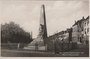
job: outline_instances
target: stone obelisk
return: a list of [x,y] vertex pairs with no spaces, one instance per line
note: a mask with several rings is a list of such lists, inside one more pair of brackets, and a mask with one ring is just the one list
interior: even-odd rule
[[39,33],[37,37],[38,38],[36,38],[26,47],[25,48],[25,49],[29,49],[33,50],[31,49],[35,50],[33,49],[37,50],[41,49],[42,45],[43,47],[42,51],[43,50],[47,50],[47,43],[46,45],[47,39],[47,32],[46,21],[45,10],[45,6],[43,5],[41,6],[40,17],[40,22]]
[[39,33],[38,38],[42,41],[43,41],[44,46],[46,43],[47,33],[46,20],[45,10],[45,6],[43,5],[42,4],[41,9],[40,13],[41,11],[40,16],[40,22]]

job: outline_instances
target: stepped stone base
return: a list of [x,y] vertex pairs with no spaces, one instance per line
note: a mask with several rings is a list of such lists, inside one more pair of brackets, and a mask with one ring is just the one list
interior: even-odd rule
[[[43,40],[39,39],[34,39],[32,42],[25,47],[24,48],[24,49],[33,50],[47,50],[47,48],[48,47],[44,46],[44,44]],[[37,44],[37,45],[36,46],[36,44]]]
[[39,46],[38,49],[35,49],[35,46],[30,46],[28,47],[24,47],[24,49],[31,50],[45,50],[43,51],[47,50],[46,47],[47,46]]

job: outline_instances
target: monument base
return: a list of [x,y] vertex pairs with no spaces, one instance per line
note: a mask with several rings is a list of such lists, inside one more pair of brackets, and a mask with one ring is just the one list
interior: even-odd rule
[[24,48],[24,49],[33,50],[41,50],[46,51],[47,50],[47,46],[45,44],[44,46],[44,41],[41,39],[34,39],[32,42],[25,47]]

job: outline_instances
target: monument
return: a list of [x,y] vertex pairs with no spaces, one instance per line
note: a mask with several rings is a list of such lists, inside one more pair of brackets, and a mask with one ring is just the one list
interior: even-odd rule
[[39,32],[37,39],[39,39],[41,43],[42,42],[44,43],[41,45],[44,45],[46,44],[47,33],[46,20],[45,10],[45,6],[43,4],[41,7],[40,19],[40,23]]
[[47,32],[46,21],[45,10],[45,6],[43,5],[41,6],[40,15],[40,21],[39,32],[37,38],[36,38],[26,47],[23,49],[28,49],[35,50],[33,49],[38,50],[47,50],[46,40],[47,38]]

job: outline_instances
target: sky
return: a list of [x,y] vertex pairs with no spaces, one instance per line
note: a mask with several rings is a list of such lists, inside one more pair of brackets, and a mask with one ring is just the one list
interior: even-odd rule
[[89,14],[89,2],[87,1],[70,1],[72,0],[68,1],[52,1],[54,0],[50,1],[46,0],[48,1],[43,0],[45,1],[38,0],[40,1],[20,0],[0,0],[0,9],[1,7],[0,12],[1,10],[0,15],[0,24],[3,24],[8,23],[12,21],[15,22],[15,23],[20,25],[20,27],[22,27],[25,31],[30,32],[32,32],[34,38],[36,38],[39,32],[40,15],[41,9],[41,5],[44,4],[45,6],[46,18],[47,28],[48,36],[55,34],[57,32],[61,32],[59,31],[66,30],[68,28],[72,27],[72,25],[76,22],[74,21],[80,20],[84,15],[85,19]]

